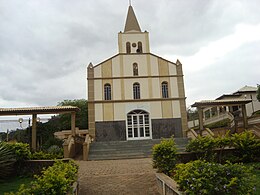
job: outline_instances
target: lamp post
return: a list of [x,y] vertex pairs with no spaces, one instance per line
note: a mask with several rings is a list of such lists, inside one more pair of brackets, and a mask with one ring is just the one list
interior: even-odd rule
[[22,126],[23,118],[19,118],[18,121],[20,124],[21,130],[22,128]]

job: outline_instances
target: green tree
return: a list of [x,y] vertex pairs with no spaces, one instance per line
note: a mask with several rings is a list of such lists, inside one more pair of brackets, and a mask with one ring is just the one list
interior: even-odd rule
[[257,90],[257,98],[260,103],[260,85],[257,85],[258,89]]
[[[42,143],[44,146],[44,148],[47,148],[52,145],[60,145],[60,144],[54,137],[54,132],[71,129],[71,114],[58,114],[60,115],[53,116],[47,123],[39,124],[37,127],[37,135],[42,138]],[[79,108],[81,109],[76,114],[76,127],[79,127],[79,129],[87,129],[88,127],[88,117],[87,100],[83,99],[77,99],[73,100],[63,100],[62,102],[58,102],[58,106],[75,106]]]

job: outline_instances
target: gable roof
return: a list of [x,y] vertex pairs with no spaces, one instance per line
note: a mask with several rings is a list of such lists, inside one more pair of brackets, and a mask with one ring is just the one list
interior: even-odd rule
[[257,91],[257,87],[249,86],[245,85],[245,86],[241,88],[237,91],[234,93],[232,94],[239,93],[252,92],[256,92]]

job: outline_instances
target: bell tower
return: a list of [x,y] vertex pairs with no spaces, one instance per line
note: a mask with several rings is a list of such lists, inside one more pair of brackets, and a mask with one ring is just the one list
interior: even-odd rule
[[125,24],[124,32],[119,32],[118,35],[118,39],[119,53],[128,54],[133,54],[150,53],[149,38],[149,33],[146,31],[142,32],[135,14],[132,6],[130,5],[128,9],[128,11]]

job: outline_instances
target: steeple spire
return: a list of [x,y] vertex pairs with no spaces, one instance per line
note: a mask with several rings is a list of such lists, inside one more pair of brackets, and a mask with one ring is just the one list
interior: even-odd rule
[[133,31],[131,30],[141,32],[141,29],[138,22],[136,17],[132,6],[131,5],[131,1],[129,1],[129,5],[130,3],[128,10],[125,26],[124,32]]

